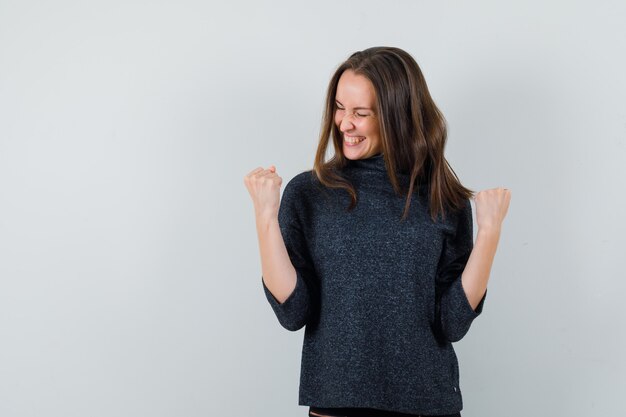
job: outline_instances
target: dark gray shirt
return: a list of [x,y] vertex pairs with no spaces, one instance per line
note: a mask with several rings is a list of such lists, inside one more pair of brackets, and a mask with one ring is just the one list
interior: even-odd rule
[[[280,324],[288,330],[295,331],[305,326],[298,404],[321,407],[363,407],[417,414],[452,414],[463,409],[457,358],[452,345],[466,334],[472,322],[482,312],[486,291],[476,310],[472,310],[461,283],[461,274],[473,246],[472,209],[468,199],[463,210],[447,213],[445,221],[432,222],[428,208],[427,184],[417,188],[412,195],[409,218],[401,221],[406,196],[396,195],[389,180],[382,153],[366,159],[350,161],[341,173],[356,187],[358,202],[353,211],[346,211],[351,199],[345,190],[324,188],[310,171],[299,173],[285,186],[278,214],[280,229],[291,261],[297,273],[296,287],[283,304],[279,303],[262,281],[264,292]],[[400,174],[401,180],[408,184],[409,175]]]

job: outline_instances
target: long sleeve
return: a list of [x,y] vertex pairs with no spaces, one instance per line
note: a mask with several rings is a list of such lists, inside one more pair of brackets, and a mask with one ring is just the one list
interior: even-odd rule
[[281,232],[289,257],[296,271],[297,279],[295,289],[284,302],[280,303],[269,290],[262,278],[262,283],[265,294],[280,324],[285,328],[291,331],[299,330],[308,323],[315,311],[318,301],[318,290],[317,279],[303,232],[301,220],[298,214],[300,205],[303,201],[298,192],[297,184],[293,179],[285,187],[279,208],[278,219]]
[[456,342],[462,339],[469,329],[473,320],[481,314],[487,291],[474,311],[471,306],[463,289],[461,277],[473,248],[473,234],[472,211],[470,201],[467,200],[465,206],[458,214],[458,222],[455,232],[445,237],[443,251],[440,259],[436,281],[436,308],[435,327],[437,336],[451,342]]

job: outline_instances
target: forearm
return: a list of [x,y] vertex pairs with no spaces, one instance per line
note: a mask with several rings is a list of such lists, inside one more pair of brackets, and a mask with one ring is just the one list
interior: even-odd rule
[[256,223],[260,251],[263,280],[270,291],[279,302],[283,303],[293,291],[296,285],[296,271],[291,262],[283,239],[277,217],[270,218],[262,216],[256,216]]
[[467,263],[462,274],[462,286],[470,304],[473,310],[477,307],[486,290],[500,235],[500,229],[488,229],[478,230],[476,241]]

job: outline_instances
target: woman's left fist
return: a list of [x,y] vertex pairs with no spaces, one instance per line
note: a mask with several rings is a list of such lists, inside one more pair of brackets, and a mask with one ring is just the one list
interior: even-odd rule
[[500,231],[503,220],[507,213],[511,196],[510,190],[501,187],[480,191],[473,197],[476,208],[476,217],[477,225],[479,229]]

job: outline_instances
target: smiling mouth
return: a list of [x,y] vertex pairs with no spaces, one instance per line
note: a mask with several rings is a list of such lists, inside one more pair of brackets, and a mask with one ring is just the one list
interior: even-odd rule
[[361,137],[357,136],[357,137],[344,136],[344,142],[346,142],[350,144],[357,144],[365,140],[365,137]]

